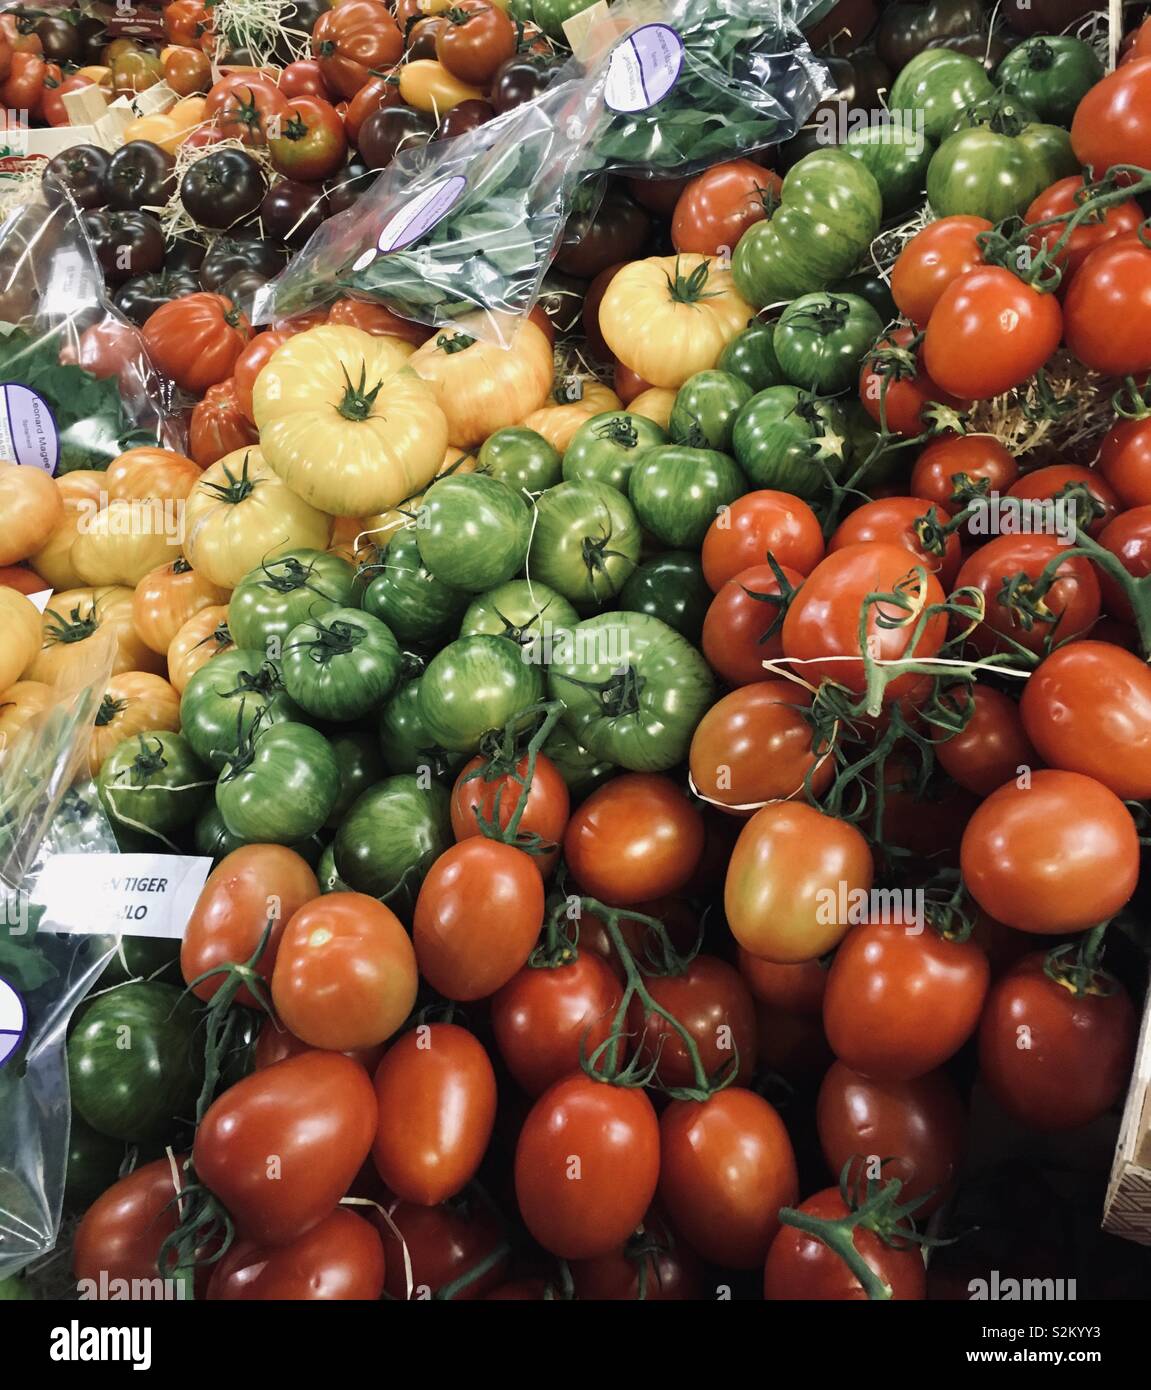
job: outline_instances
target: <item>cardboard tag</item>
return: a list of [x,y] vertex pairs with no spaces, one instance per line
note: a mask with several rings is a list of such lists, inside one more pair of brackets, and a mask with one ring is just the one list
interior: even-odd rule
[[67,111],[69,124],[73,126],[86,125],[93,125],[103,116],[111,99],[108,92],[93,84],[62,94],[61,101]]
[[57,855],[48,860],[33,891],[33,901],[46,907],[40,930],[98,935],[121,933],[128,935],[182,940],[184,929],[213,864],[211,858],[147,853],[120,854]]
[[580,57],[584,56],[581,51],[586,44],[591,32],[601,21],[610,17],[609,7],[605,0],[596,0],[589,7],[577,13],[563,23],[562,28],[566,38],[575,56]]

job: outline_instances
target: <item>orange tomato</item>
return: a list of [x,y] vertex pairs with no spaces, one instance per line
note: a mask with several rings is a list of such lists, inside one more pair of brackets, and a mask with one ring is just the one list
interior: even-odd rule
[[226,605],[212,605],[200,609],[181,626],[169,646],[167,656],[168,680],[181,695],[192,675],[214,657],[224,651],[234,649],[226,627],[227,609]]
[[195,614],[207,607],[226,604],[230,592],[212,584],[194,571],[188,563],[181,558],[152,570],[142,578],[136,587],[133,600],[133,620],[138,635],[150,649],[165,655],[181,627]]
[[93,778],[97,775],[105,760],[124,740],[146,731],[161,730],[176,732],[180,729],[180,696],[167,680],[151,672],[129,671],[113,676],[106,687],[89,741],[89,768]]

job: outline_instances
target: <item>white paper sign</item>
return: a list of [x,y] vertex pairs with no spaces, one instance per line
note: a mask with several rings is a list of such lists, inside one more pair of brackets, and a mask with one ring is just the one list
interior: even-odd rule
[[40,930],[92,934],[121,934],[182,940],[187,921],[213,864],[211,858],[141,853],[126,854],[54,855],[40,874],[32,899],[46,908]]

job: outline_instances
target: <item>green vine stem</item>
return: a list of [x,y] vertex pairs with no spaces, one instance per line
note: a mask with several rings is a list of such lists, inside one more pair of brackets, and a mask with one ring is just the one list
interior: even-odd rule
[[[478,778],[486,783],[509,780],[517,784],[519,789],[516,803],[506,825],[501,825],[505,785],[498,786],[491,817],[485,816],[478,807],[473,808],[479,830],[484,836],[513,846],[535,856],[551,854],[557,847],[533,832],[520,834],[520,825],[529,801],[539,756],[547,739],[557,724],[563,709],[561,701],[540,702],[519,713],[502,729],[486,736],[480,745],[484,761],[464,776],[463,784]],[[525,745],[524,736],[527,728],[532,730]]]

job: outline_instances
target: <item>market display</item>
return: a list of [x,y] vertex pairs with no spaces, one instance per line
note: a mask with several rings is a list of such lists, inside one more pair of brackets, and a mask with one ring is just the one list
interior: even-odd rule
[[1081,1299],[1146,1296],[1151,1228],[1144,1107],[1151,1057],[1137,1049],[1150,946],[1142,856],[1151,823],[1151,21],[1060,3],[677,0],[176,0],[165,5],[0,12],[0,394],[0,1298],[71,1298],[160,1278],[169,1297],[205,1300],[951,1300],[999,1277],[1078,1280]]

